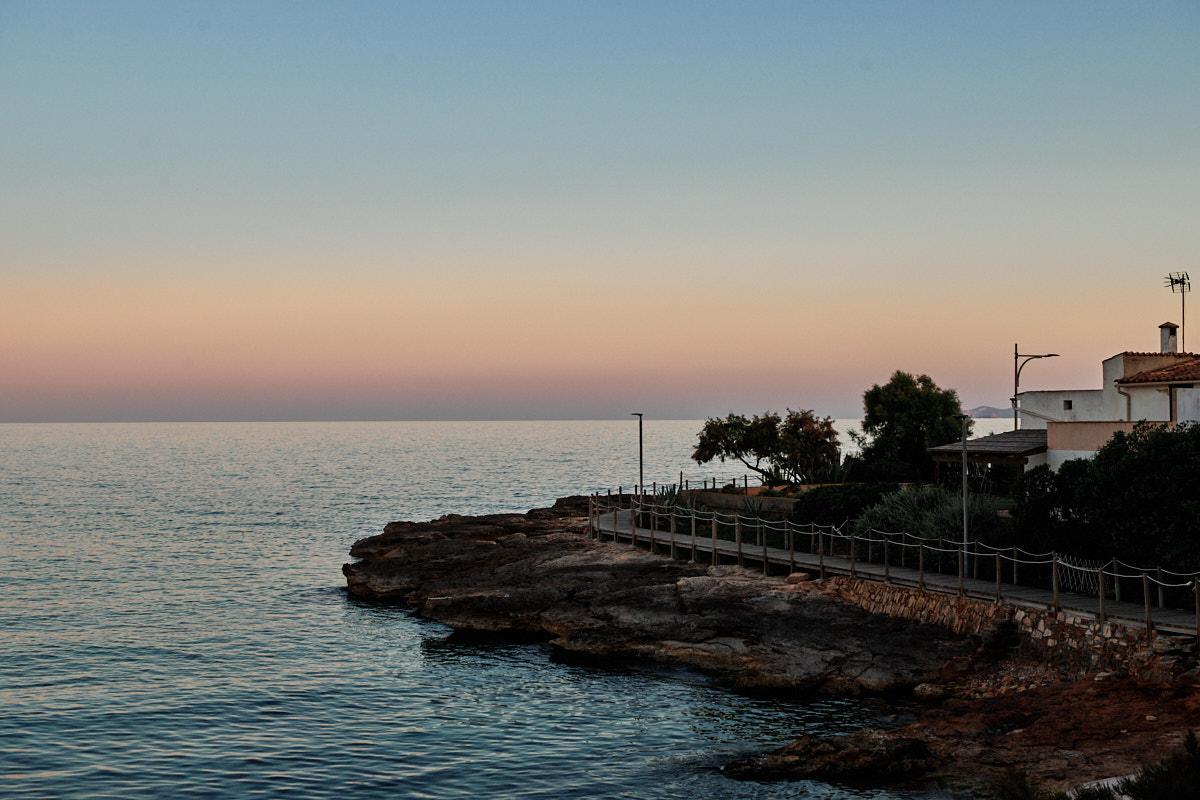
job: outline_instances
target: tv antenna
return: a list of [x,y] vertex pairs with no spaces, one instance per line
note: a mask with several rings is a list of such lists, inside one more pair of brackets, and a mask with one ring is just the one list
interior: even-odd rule
[[1180,352],[1186,352],[1186,294],[1191,291],[1190,277],[1188,272],[1171,272],[1166,276],[1164,285],[1170,288],[1172,293],[1181,295],[1181,317]]

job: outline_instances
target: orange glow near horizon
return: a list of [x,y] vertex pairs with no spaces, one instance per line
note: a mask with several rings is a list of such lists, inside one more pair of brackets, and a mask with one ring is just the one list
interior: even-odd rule
[[[630,403],[663,407],[662,416],[695,416],[764,407],[811,407],[834,416],[855,416],[862,390],[898,369],[930,373],[942,384],[958,388],[965,404],[1006,401],[1012,331],[1019,329],[1029,346],[1051,346],[1065,357],[1026,373],[1026,386],[1097,386],[1099,360],[1117,350],[1154,347],[1154,308],[1124,315],[1103,327],[1064,322],[1056,299],[986,288],[977,301],[914,291],[858,291],[835,278],[813,291],[755,291],[755,285],[681,281],[668,276],[631,285],[576,276],[518,281],[497,272],[446,285],[438,276],[391,278],[348,274],[340,279],[250,275],[222,280],[130,277],[62,280],[24,279],[9,292],[10,312],[0,324],[0,353],[8,367],[3,402],[8,418],[86,418],[89,406],[108,419],[124,408],[130,418],[195,418],[211,407],[219,418],[620,416]],[[1074,318],[1105,320],[1105,314],[1085,311]]]

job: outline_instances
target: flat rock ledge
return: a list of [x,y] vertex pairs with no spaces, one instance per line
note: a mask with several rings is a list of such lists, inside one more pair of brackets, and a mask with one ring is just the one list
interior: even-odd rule
[[351,597],[400,603],[463,632],[498,632],[541,637],[567,653],[598,657],[640,657],[694,668],[722,677],[738,689],[849,694],[906,691],[918,684],[943,681],[962,670],[974,648],[970,640],[937,627],[872,614],[841,600],[818,582],[791,582],[735,567],[714,567],[593,540],[586,536],[586,497],[560,499],[553,507],[525,513],[476,516],[449,515],[430,522],[392,522],[382,534],[357,541],[349,552],[359,560],[342,567]]
[[356,541],[350,552],[357,560],[343,566],[350,597],[401,604],[463,632],[490,632],[546,640],[567,653],[600,657],[641,657],[694,668],[719,676],[740,689],[848,694],[900,692],[927,705],[914,721],[899,728],[862,730],[846,737],[803,738],[772,752],[731,762],[724,769],[730,777],[752,780],[813,779],[851,785],[936,785],[985,794],[991,780],[1016,766],[1056,789],[1135,770],[1177,744],[1200,719],[1200,695],[1194,682],[1157,686],[1102,674],[1068,677],[1042,662],[1023,660],[996,646],[995,636],[956,635],[944,627],[868,612],[847,597],[844,582],[765,577],[753,570],[693,563],[621,545],[597,542],[586,535],[587,497],[573,497],[525,514],[450,515],[428,522],[392,522],[382,534]]

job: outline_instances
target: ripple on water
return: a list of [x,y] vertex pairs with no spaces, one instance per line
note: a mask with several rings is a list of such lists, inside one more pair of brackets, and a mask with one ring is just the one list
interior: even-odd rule
[[[448,629],[395,608],[350,602],[338,580],[347,545],[393,519],[512,510],[629,476],[630,460],[610,446],[627,429],[619,423],[358,423],[350,424],[3,425],[0,586],[0,796],[7,798],[486,797],[588,797],[893,798],[903,796],[809,784],[736,783],[720,776],[721,763],[805,733],[844,733],[876,718],[875,708],[846,700],[796,705],[730,693],[696,674],[641,665],[591,666],[555,661],[546,645],[448,640]],[[646,474],[666,477],[686,463],[696,424],[656,423]]]

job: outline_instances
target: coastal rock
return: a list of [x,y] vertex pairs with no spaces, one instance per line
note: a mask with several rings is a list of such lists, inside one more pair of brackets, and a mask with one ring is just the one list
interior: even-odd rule
[[393,522],[381,534],[355,542],[350,553],[360,559],[343,567],[351,597],[403,603],[460,631],[489,631],[544,638],[565,653],[593,657],[642,657],[695,668],[723,676],[740,688],[848,693],[885,692],[936,679],[972,652],[970,642],[941,628],[869,613],[823,590],[817,582],[789,583],[782,578],[764,578],[758,571],[675,560],[624,545],[598,542],[586,536],[586,497],[522,515],[446,516],[427,523]]
[[1165,747],[1174,747],[1200,716],[1200,670],[1171,667],[1181,656],[1156,654],[1166,681],[1147,681],[1148,669],[1133,676],[1127,662],[1100,682],[1076,664],[1043,658],[1052,646],[1018,648],[1015,631],[1034,631],[1043,639],[1070,641],[1083,650],[1086,638],[1056,614],[1029,608],[1014,614],[996,604],[841,577],[795,583],[733,566],[714,567],[633,548],[587,538],[587,498],[566,498],[547,510],[473,517],[449,515],[427,523],[393,522],[381,534],[355,542],[351,552],[358,560],[343,567],[350,597],[401,603],[462,632],[488,631],[551,642],[562,655],[580,657],[643,657],[705,670],[743,688],[849,694],[906,690],[928,703],[911,723],[885,730],[868,730],[828,740],[805,737],[777,751],[728,764],[727,775],[749,779],[811,778],[858,783],[935,782],[950,789],[980,792],[1016,765],[1051,788],[1067,788],[1084,780],[1131,772]]
[[926,743],[919,738],[894,736],[877,730],[867,730],[846,737],[820,738],[805,736],[774,752],[733,762],[726,766],[725,771],[728,776],[751,780],[810,779],[829,781],[846,781],[891,784],[918,777],[930,771],[937,763],[936,756]]
[[947,692],[945,688],[936,684],[926,683],[921,683],[913,688],[913,695],[918,699],[928,702],[938,702],[942,700],[947,696]]

